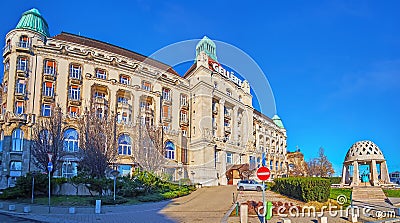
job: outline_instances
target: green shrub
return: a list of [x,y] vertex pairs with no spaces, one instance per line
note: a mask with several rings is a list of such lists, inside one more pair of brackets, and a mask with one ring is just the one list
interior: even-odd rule
[[340,184],[342,179],[341,177],[328,177],[324,179],[329,179],[330,181],[331,186],[333,184]]
[[[10,187],[3,190],[3,194],[0,194],[0,199],[8,199],[27,198],[31,196],[32,192],[32,173],[28,173],[26,176],[22,176],[17,178],[16,184],[15,187]],[[36,173],[35,176],[35,183],[34,187],[35,193],[36,195],[45,194],[47,193],[48,189],[48,177],[46,174]],[[51,183],[54,184],[54,182]]]
[[138,200],[142,202],[155,202],[159,201],[164,200],[164,197],[160,194],[156,193],[154,194],[150,194],[142,196],[137,197]]
[[274,180],[275,184],[273,190],[279,193],[302,201],[307,202],[312,201],[325,202],[328,200],[330,193],[330,181],[329,179],[309,177],[292,177],[290,178],[279,178]]

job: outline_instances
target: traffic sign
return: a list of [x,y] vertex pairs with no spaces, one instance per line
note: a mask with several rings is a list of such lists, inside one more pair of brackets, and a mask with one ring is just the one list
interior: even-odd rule
[[47,168],[50,173],[53,169],[53,165],[52,162],[48,162],[48,164]]
[[257,175],[258,179],[262,180],[263,181],[268,180],[270,176],[270,170],[266,167],[260,167],[257,171]]

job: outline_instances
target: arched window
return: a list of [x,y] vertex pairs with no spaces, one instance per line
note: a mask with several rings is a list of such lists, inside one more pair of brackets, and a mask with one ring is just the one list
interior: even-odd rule
[[166,142],[165,147],[165,157],[168,159],[175,159],[175,146],[171,141],[167,141],[169,142]]
[[121,155],[131,155],[131,138],[126,134],[122,134],[118,139],[118,154]]
[[18,128],[14,130],[12,134],[12,147],[11,151],[23,151],[23,140],[24,134],[22,130]]
[[65,130],[64,135],[64,151],[71,152],[77,152],[79,148],[78,146],[79,142],[78,132],[74,129],[72,128],[68,128],[70,129]]

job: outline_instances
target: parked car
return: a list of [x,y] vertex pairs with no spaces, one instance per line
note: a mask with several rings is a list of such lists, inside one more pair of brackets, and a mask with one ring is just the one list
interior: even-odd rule
[[[240,180],[237,185],[237,189],[241,191],[247,190],[251,190],[262,191],[262,189],[263,185],[260,183],[254,180]],[[264,186],[265,190],[267,187],[265,184]]]

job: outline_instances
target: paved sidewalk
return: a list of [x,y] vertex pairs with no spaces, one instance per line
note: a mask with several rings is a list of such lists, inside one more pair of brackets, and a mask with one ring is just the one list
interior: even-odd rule
[[[145,203],[134,205],[126,205],[102,206],[101,214],[95,214],[95,210],[94,206],[90,207],[75,207],[76,214],[69,214],[69,207],[51,207],[50,213],[48,213],[48,206],[42,205],[35,205],[9,202],[5,201],[0,201],[3,205],[0,211],[2,213],[39,221],[40,222],[63,223],[103,223],[173,223],[178,222],[182,223],[189,222],[219,223],[232,204],[232,193],[236,191],[235,186],[221,186],[217,187],[207,187],[198,189],[191,194],[186,196],[167,201],[151,203]],[[23,213],[24,206],[31,206],[31,213]],[[11,203],[17,206],[15,211],[8,211],[8,207]]]
[[[90,223],[94,222],[98,223],[102,222],[109,223],[145,223],[161,222],[170,223],[177,222],[158,212],[171,202],[169,201],[162,201],[162,202],[138,204],[139,205],[126,205],[106,206],[102,206],[101,214],[95,214],[95,207],[76,207],[75,210],[76,210],[75,214],[69,214],[69,207],[51,207],[49,214],[48,211],[48,206],[6,202],[2,202],[4,207],[0,211],[2,213],[35,220],[42,222],[61,223],[79,223],[84,222]],[[31,213],[22,213],[25,206],[31,206]],[[15,211],[8,211],[8,205],[13,204],[17,207]]]

